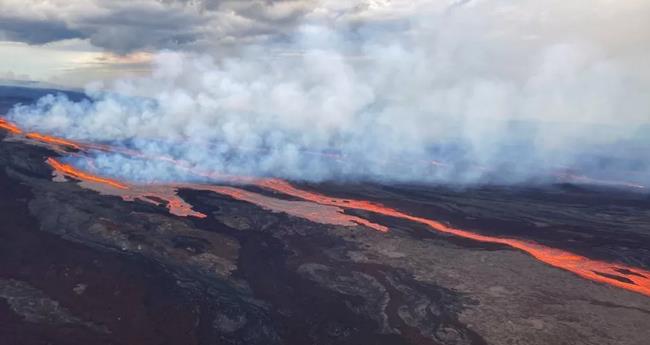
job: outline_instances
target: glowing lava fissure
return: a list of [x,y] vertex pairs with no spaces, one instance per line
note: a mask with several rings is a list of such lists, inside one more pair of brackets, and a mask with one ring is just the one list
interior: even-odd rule
[[[542,262],[574,273],[584,278],[614,286],[650,296],[650,271],[621,264],[615,264],[591,259],[558,249],[548,247],[529,241],[488,236],[449,226],[437,221],[415,216],[372,202],[361,200],[335,198],[296,188],[287,182],[279,179],[267,179],[257,182],[258,186],[324,205],[334,205],[345,208],[363,210],[383,215],[406,220],[426,225],[436,231],[453,235],[464,238],[486,243],[502,244],[525,252]],[[631,275],[623,273],[627,271],[636,273]]]
[[6,130],[11,133],[16,134],[22,134],[22,130],[14,124],[2,118],[0,118],[0,128]]
[[189,216],[199,218],[207,218],[205,214],[193,210],[192,206],[183,200],[178,194],[179,189],[189,189],[213,192],[219,194],[229,196],[234,199],[254,204],[271,211],[284,213],[318,223],[331,225],[348,226],[362,225],[384,233],[389,229],[382,225],[376,224],[362,218],[345,214],[342,208],[303,201],[291,201],[273,198],[238,188],[227,186],[219,186],[198,184],[142,185],[132,185],[101,177],[79,170],[70,165],[61,163],[53,158],[48,158],[47,162],[57,173],[88,183],[85,187],[103,194],[119,196],[126,201],[141,200],[156,205],[165,204],[171,214],[183,217]]
[[53,158],[49,158],[45,161],[55,170],[61,172],[70,177],[84,181],[88,181],[107,185],[119,189],[128,189],[128,187],[124,184],[114,180],[93,175],[89,173],[78,170],[72,166],[67,164],[62,163]]
[[362,218],[345,214],[342,208],[334,205],[326,205],[305,201],[293,201],[274,198],[242,189],[238,188],[223,186],[195,185],[187,185],[188,188],[215,192],[219,194],[226,195],[238,200],[248,202],[259,206],[265,209],[277,212],[281,212],[298,217],[303,218],[316,223],[346,226],[362,225],[380,232],[388,232],[388,227],[374,223]]
[[41,134],[33,132],[25,134],[26,138],[36,140],[45,143],[63,146],[66,147],[77,150],[81,150],[80,144],[64,139],[56,137]]
[[118,196],[127,201],[141,200],[148,203],[158,206],[164,203],[171,214],[178,216],[185,217],[190,216],[200,218],[206,218],[204,214],[194,211],[190,205],[176,195],[177,189],[174,187],[162,185],[132,185],[114,180],[97,176],[87,172],[82,171],[70,165],[62,163],[55,159],[50,157],[46,161],[53,169],[55,173],[65,176],[73,178],[85,183],[84,187],[98,192],[101,194]]
[[[621,264],[615,264],[594,260],[565,251],[548,247],[529,241],[488,236],[449,226],[437,221],[412,215],[370,201],[336,198],[296,188],[284,180],[276,179],[256,179],[244,177],[234,177],[237,181],[249,183],[271,190],[299,198],[311,203],[331,208],[320,208],[298,201],[289,201],[272,198],[237,188],[202,185],[149,185],[143,186],[131,185],[78,170],[70,165],[62,163],[53,158],[48,158],[47,162],[56,172],[91,184],[89,188],[105,192],[102,188],[109,187],[109,194],[121,196],[125,200],[141,200],[158,205],[162,199],[172,215],[206,218],[204,214],[192,210],[192,206],[188,204],[177,195],[178,188],[185,188],[210,191],[255,204],[272,211],[283,212],[317,222],[322,223],[348,226],[360,224],[382,232],[388,231],[387,227],[373,223],[365,219],[344,214],[343,209],[356,209],[427,225],[433,230],[476,241],[487,243],[501,244],[526,252],[543,263],[572,272],[584,278],[650,296],[650,271]],[[21,134],[23,130],[0,118],[0,127],[15,134]],[[58,145],[65,145],[66,139],[48,137],[49,141],[41,140],[44,136],[30,135],[32,139]],[[190,172],[205,177],[224,176],[217,174],[196,172],[189,167],[185,167]],[[110,146],[96,146],[103,150],[118,152]],[[136,155],[142,158],[148,157],[141,154]]]

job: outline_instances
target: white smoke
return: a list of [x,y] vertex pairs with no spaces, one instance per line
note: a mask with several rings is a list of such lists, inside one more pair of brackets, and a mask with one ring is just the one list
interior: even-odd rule
[[[418,15],[367,24],[359,22],[341,27],[327,21],[308,19],[285,40],[243,48],[237,56],[217,59],[210,54],[163,52],[157,55],[152,76],[119,81],[108,87],[99,83],[88,87],[89,101],[75,103],[62,96],[47,96],[34,105],[16,107],[9,116],[24,127],[73,139],[104,141],[137,149],[149,154],[172,156],[202,170],[312,180],[355,178],[427,182],[521,182],[546,176],[551,171],[565,167],[588,170],[590,174],[650,181],[644,150],[649,148],[650,108],[650,74],[645,62],[650,60],[646,46],[634,46],[650,37],[649,25],[637,20],[650,6],[639,3],[620,5],[602,0],[598,9],[574,7],[558,0],[545,3],[499,1],[461,2],[442,11],[420,7]],[[119,154],[100,154],[92,165],[106,173],[138,180],[162,180],[188,177],[167,163],[136,160]],[[610,30],[600,26],[618,22],[619,26]],[[580,15],[585,27],[574,20]]]

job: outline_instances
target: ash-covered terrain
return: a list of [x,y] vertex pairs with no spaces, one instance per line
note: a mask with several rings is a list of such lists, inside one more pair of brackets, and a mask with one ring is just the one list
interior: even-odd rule
[[[125,184],[126,193],[80,172],[71,172],[47,162],[77,150],[41,142],[0,128],[0,338],[3,344],[288,344],[623,344],[646,345],[650,336],[650,228],[650,195],[643,190],[567,184],[529,187],[478,187],[462,189],[426,186],[349,183],[292,184],[299,193],[276,188],[269,184],[207,187],[177,186],[173,200],[124,198],[134,187]],[[194,217],[172,212],[179,200],[191,206]],[[358,208],[351,199],[368,201]],[[428,226],[424,219],[439,222]]]

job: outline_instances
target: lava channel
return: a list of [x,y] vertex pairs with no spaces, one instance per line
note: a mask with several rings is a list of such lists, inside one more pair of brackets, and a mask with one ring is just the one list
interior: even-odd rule
[[81,186],[87,189],[93,190],[103,195],[109,195],[121,197],[124,201],[133,201],[140,200],[158,206],[164,204],[172,215],[184,217],[190,216],[200,218],[206,218],[204,214],[194,211],[190,205],[177,195],[177,188],[165,185],[134,185],[118,181],[97,176],[80,170],[70,165],[62,163],[53,158],[48,158],[46,162],[53,168],[56,180],[67,177],[79,180]]
[[[380,204],[362,200],[335,198],[296,188],[284,180],[274,179],[268,179],[257,182],[258,186],[288,195],[321,204],[337,206],[344,208],[362,210],[426,225],[436,231],[480,242],[506,245],[520,250],[529,254],[538,260],[552,266],[572,272],[584,278],[603,283],[650,296],[650,271],[624,265],[595,260],[558,249],[548,247],[529,241],[488,236],[449,226],[437,221],[415,216],[384,206]],[[621,272],[635,272],[635,275],[627,275]]]
[[388,232],[388,227],[371,222],[363,218],[345,214],[343,209],[337,206],[327,205],[304,201],[298,201],[284,200],[270,197],[238,188],[223,186],[199,185],[188,185],[185,187],[197,190],[211,191],[219,194],[226,195],[238,200],[254,204],[271,211],[284,213],[318,223],[325,224],[347,226],[351,226],[362,225],[380,232]]
[[54,170],[56,174],[73,178],[82,181],[82,187],[96,191],[100,194],[118,196],[127,201],[141,200],[159,206],[164,203],[171,214],[184,217],[190,216],[198,218],[207,218],[205,214],[193,210],[192,206],[177,195],[179,189],[189,189],[207,191],[231,197],[238,200],[254,204],[271,211],[284,213],[318,223],[343,226],[353,226],[362,225],[384,233],[389,229],[382,225],[376,224],[362,218],[345,214],[343,209],[339,207],[326,205],[304,201],[293,201],[277,199],[234,187],[197,184],[158,184],[138,185],[124,183],[94,175],[77,169],[70,165],[61,163],[53,158],[48,158],[47,162]]
[[114,180],[101,177],[85,172],[79,170],[70,165],[62,163],[53,158],[48,158],[46,161],[53,169],[64,174],[68,176],[79,180],[92,182],[107,185],[119,189],[124,190],[128,189],[127,185]]
[[[650,296],[650,271],[624,265],[594,260],[565,251],[548,247],[529,241],[488,236],[449,226],[437,221],[415,216],[372,202],[361,200],[334,198],[296,188],[284,180],[276,179],[243,179],[252,181],[255,185],[321,205],[337,207],[335,216],[325,217],[317,216],[313,209],[296,207],[290,209],[279,207],[278,200],[231,187],[220,187],[232,189],[221,189],[210,187],[185,186],[185,188],[208,189],[241,200],[254,203],[268,209],[291,214],[312,220],[317,220],[340,225],[361,224],[383,232],[389,230],[385,226],[372,223],[362,218],[345,215],[342,209],[356,209],[410,221],[426,225],[436,231],[481,242],[500,244],[524,251],[540,261],[552,266],[566,270],[588,279]],[[192,216],[202,218],[207,216],[192,210],[192,206],[183,201],[177,194],[177,190],[184,186],[134,186],[78,170],[70,165],[64,164],[53,158],[48,158],[47,162],[54,170],[58,177],[70,177],[86,183],[86,187],[108,194],[121,196],[125,200],[141,200],[158,205],[160,200],[166,203],[170,213],[181,216]],[[0,118],[0,127],[15,134],[21,134],[22,130],[8,121]],[[631,275],[622,272],[636,272]]]
[[14,124],[2,118],[0,118],[0,128],[6,130],[11,133],[16,134],[22,134],[22,130]]
[[25,134],[26,138],[36,140],[44,143],[61,146],[76,150],[81,150],[80,144],[64,139],[56,137],[41,134],[34,132]]

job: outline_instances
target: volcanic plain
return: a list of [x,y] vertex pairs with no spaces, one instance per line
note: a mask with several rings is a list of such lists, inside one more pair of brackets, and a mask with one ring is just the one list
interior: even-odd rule
[[[6,129],[0,129],[0,334],[3,344],[264,344],[423,344],[648,344],[650,332],[650,195],[647,191],[563,183],[532,186],[491,186],[456,188],[434,186],[357,183],[304,183],[265,181],[247,184],[197,186],[179,185],[155,189],[160,196],[126,197],[125,191],[51,164],[73,148],[23,137]],[[181,200],[192,212],[171,213]],[[146,193],[126,184],[125,190]]]

